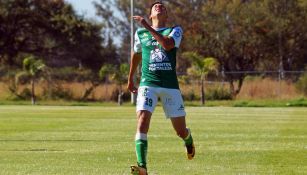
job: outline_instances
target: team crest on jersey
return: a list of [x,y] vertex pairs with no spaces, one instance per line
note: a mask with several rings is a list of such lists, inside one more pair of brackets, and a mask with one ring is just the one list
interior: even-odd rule
[[160,62],[169,61],[169,60],[166,53],[165,52],[165,51],[158,49],[160,48],[155,48],[155,49],[151,51],[150,56],[150,61],[151,63],[156,62]]
[[165,70],[172,70],[172,66],[171,63],[170,63],[166,53],[164,50],[160,50],[158,47],[156,48],[150,52],[150,56],[149,69],[150,71]]

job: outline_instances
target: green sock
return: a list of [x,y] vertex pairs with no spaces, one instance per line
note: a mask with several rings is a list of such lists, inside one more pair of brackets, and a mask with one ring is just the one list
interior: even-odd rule
[[189,134],[188,135],[185,139],[183,139],[185,143],[185,145],[189,145],[193,144],[193,140],[190,129],[188,129]]
[[148,144],[147,140],[143,140],[139,139],[135,141],[136,153],[138,166],[142,167],[146,169],[147,168],[146,165],[146,160],[147,154]]

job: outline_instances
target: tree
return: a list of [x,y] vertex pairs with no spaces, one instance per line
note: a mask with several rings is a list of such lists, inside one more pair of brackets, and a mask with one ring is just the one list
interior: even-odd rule
[[99,72],[99,77],[102,79],[108,78],[109,79],[117,84],[119,88],[118,103],[120,105],[122,105],[123,101],[123,92],[122,85],[127,82],[127,76],[129,72],[129,65],[126,63],[122,64],[121,63],[118,67],[117,65],[106,64],[102,66]]
[[188,70],[188,74],[195,77],[200,80],[201,86],[201,104],[204,105],[205,103],[205,96],[204,85],[205,81],[207,78],[208,74],[213,72],[216,73],[218,72],[219,65],[218,61],[214,58],[210,57],[206,58],[202,57],[202,56],[195,52],[186,52],[182,55],[185,57],[191,60],[192,64],[192,65]]
[[[12,0],[8,1],[0,1],[0,61],[4,65],[19,67],[22,63],[23,54],[30,54],[44,58],[45,63],[50,66],[60,67],[65,66],[85,66],[98,72],[101,64],[105,62],[106,59],[110,57],[109,50],[104,49],[102,45],[104,41],[101,35],[103,24],[87,20],[82,16],[78,16],[71,5],[63,0],[52,1],[30,0]],[[116,57],[116,54],[112,54]]]
[[40,59],[38,59],[32,56],[28,56],[30,57],[26,57],[23,61],[23,67],[27,74],[29,74],[31,78],[31,99],[32,105],[35,105],[36,101],[35,90],[35,82],[36,80],[39,76],[42,71],[44,71],[45,67],[46,67],[42,60]]
[[[306,50],[307,26],[306,22],[307,2],[295,0],[294,1],[278,0],[235,0],[231,1],[225,0],[216,1],[190,0],[180,0],[176,1],[164,0],[169,10],[169,17],[170,25],[177,24],[181,24],[184,31],[184,39],[181,45],[182,53],[188,51],[194,51],[207,57],[213,57],[217,59],[223,71],[228,73],[225,74],[225,80],[229,82],[231,92],[234,97],[240,92],[244,79],[248,74],[244,71],[278,70],[282,62],[284,70],[302,70],[306,64]],[[121,12],[124,19],[122,23],[116,23],[115,28],[125,27],[124,44],[129,43],[129,34],[130,10],[130,5],[128,0],[117,0],[110,3]],[[153,1],[137,1],[135,4],[135,13],[147,17],[149,4]],[[179,52],[177,71],[185,73],[188,67],[192,64],[191,61],[184,57]],[[108,13],[109,16],[113,16],[112,13]],[[237,81],[238,86],[234,87]],[[241,73],[233,73],[231,72],[243,72]],[[127,46],[125,50],[129,50]]]
[[[253,71],[257,69],[257,62],[261,59],[262,49],[261,43],[264,37],[262,35],[258,35],[258,30],[262,28],[263,23],[262,21],[264,16],[258,8],[257,10],[257,4],[247,3],[243,3],[240,1],[234,1],[230,2],[224,1],[217,1],[214,3],[209,3],[204,7],[203,11],[205,15],[203,17],[204,19],[201,25],[206,34],[203,40],[199,40],[199,45],[195,47],[204,55],[212,56],[218,60],[221,66],[221,69],[226,73],[224,78],[229,82],[231,94],[235,96],[240,92],[244,79],[247,74],[243,71]],[[238,81],[238,87],[235,89],[234,82]],[[241,73],[233,73],[235,72],[243,72]]]
[[11,71],[23,65],[23,58],[27,55],[32,55],[36,57],[42,58],[44,63],[49,67],[57,68],[62,67],[79,67],[79,70],[90,70],[85,73],[89,73],[87,81],[91,81],[91,87],[85,90],[82,100],[86,99],[90,95],[94,88],[98,86],[100,82],[98,75],[99,70],[101,65],[107,63],[118,63],[119,57],[117,53],[111,37],[106,40],[100,34],[104,31],[105,21],[99,22],[89,20],[82,16],[77,15],[71,4],[63,0],[49,0],[45,1],[39,0],[14,0],[4,1],[0,0],[0,64],[9,67]]

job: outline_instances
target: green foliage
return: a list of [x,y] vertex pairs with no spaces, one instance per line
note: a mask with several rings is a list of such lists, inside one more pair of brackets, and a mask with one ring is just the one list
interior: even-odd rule
[[307,107],[307,99],[303,98],[300,98],[300,99],[289,101],[291,102],[286,103],[286,106],[291,107]]
[[5,65],[14,66],[20,65],[18,55],[23,54],[27,54],[36,55],[48,60],[48,64],[56,66],[76,65],[76,60],[79,65],[98,71],[102,63],[107,60],[104,58],[114,58],[117,56],[113,45],[109,45],[108,49],[104,49],[103,44],[104,40],[101,34],[103,24],[85,19],[84,16],[78,15],[70,4],[62,0],[39,1],[35,0],[12,0],[8,1],[0,1],[0,49],[0,62]]
[[106,77],[114,73],[116,70],[114,66],[110,64],[106,64],[104,65],[103,65],[99,71],[99,75],[100,79],[108,78]]
[[307,96],[307,73],[306,73],[302,75],[296,83],[296,85],[295,85],[297,90]]
[[41,59],[36,59],[35,57],[31,56],[27,57],[23,60],[23,66],[25,70],[26,71],[32,76],[37,76],[38,73],[42,71],[45,67],[45,65]]
[[195,52],[185,52],[184,54],[183,52],[183,57],[187,58],[192,62],[192,66],[189,70],[188,68],[188,72],[190,75],[198,77],[202,79],[204,77],[202,76],[206,76],[211,72],[217,72],[219,67],[219,65],[218,61],[214,58],[210,57],[206,58],[202,57],[202,56]]
[[[125,92],[123,92],[122,87],[123,84],[127,82],[129,70],[129,65],[125,63],[123,64],[118,65],[120,66],[107,64],[102,66],[99,72],[99,75],[100,79],[104,79],[106,78],[114,82],[118,85],[119,89],[117,94],[118,104],[122,106],[123,98],[126,98]],[[113,97],[114,99],[114,95],[112,95]],[[127,91],[126,93],[128,93]]]
[[125,83],[126,83],[128,76],[127,78],[129,71],[129,65],[125,63],[123,63],[118,66],[116,65],[106,64],[102,66],[99,72],[99,76],[101,80],[102,79],[109,78],[110,80],[115,82],[116,84],[121,85]]

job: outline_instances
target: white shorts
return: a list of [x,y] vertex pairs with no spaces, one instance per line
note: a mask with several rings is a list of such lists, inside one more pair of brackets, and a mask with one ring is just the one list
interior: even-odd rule
[[142,86],[138,88],[137,104],[137,108],[136,111],[145,110],[151,112],[152,114],[158,102],[158,98],[160,98],[162,103],[163,107],[166,117],[167,118],[181,117],[186,115],[186,113],[184,109],[184,105],[181,93],[179,89],[172,89],[156,87],[155,87]]

